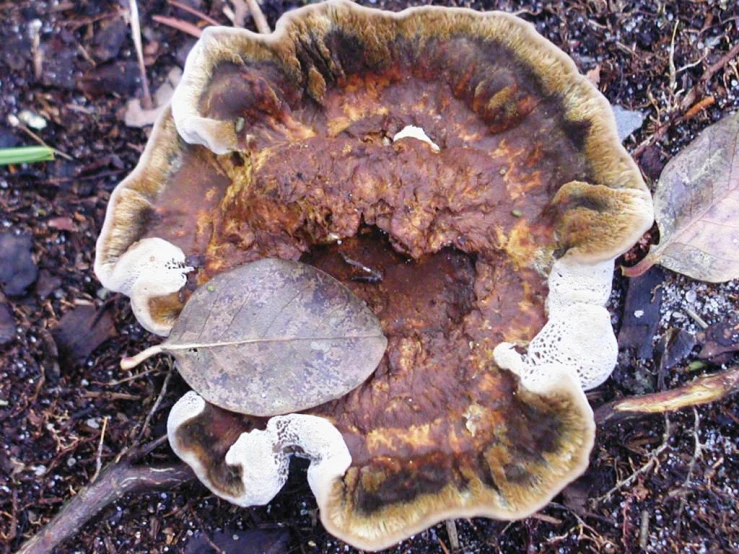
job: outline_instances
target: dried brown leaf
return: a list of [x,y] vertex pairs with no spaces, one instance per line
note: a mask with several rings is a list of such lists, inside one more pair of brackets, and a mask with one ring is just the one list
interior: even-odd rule
[[383,356],[387,341],[374,314],[361,300],[334,278],[316,268],[295,262],[276,259],[264,259],[216,276],[192,295],[175,324],[167,341],[121,362],[123,367],[131,367],[152,355],[162,352],[172,354],[176,359],[179,371],[190,386],[209,402],[224,409],[257,416],[267,416],[304,410],[340,397],[355,388],[369,377]]
[[656,263],[692,278],[712,282],[722,282],[739,277],[739,162],[739,112],[730,115],[708,128],[682,152],[667,164],[660,178],[654,197],[655,212],[660,231],[661,241],[650,248],[648,255],[637,265],[624,271],[627,276],[639,276]]

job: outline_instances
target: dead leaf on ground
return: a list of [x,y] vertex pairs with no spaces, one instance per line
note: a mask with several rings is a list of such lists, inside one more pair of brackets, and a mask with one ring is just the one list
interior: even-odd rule
[[682,329],[670,328],[661,338],[657,344],[656,353],[659,360],[658,367],[660,371],[666,371],[671,369],[676,366],[686,358],[692,351],[697,342],[695,335]]
[[21,296],[25,294],[27,288],[37,280],[38,270],[33,260],[31,251],[33,246],[33,238],[28,235],[15,235],[11,233],[0,233],[0,289],[9,296]]
[[84,93],[93,97],[97,97],[109,94],[117,94],[127,98],[135,95],[139,88],[140,80],[139,65],[134,61],[129,61],[98,65],[86,72],[77,82],[77,87]]
[[729,361],[735,352],[739,352],[739,316],[734,314],[710,326],[697,334],[696,338],[702,346],[699,357],[703,359],[708,359],[716,363],[725,363]]
[[651,247],[648,255],[636,265],[623,271],[628,276],[639,276],[656,263],[695,279],[712,282],[722,282],[739,277],[739,225],[736,220],[739,209],[739,111],[724,118],[704,131],[687,147],[667,164],[659,180],[654,196],[655,215],[660,231],[660,243]]
[[278,259],[263,259],[218,275],[195,291],[185,306],[166,341],[122,362],[122,367],[131,368],[150,356],[163,352],[176,357],[178,370],[191,387],[209,402],[227,410],[258,416],[267,416],[303,410],[339,398],[364,382],[375,369],[383,356],[387,341],[374,314],[360,299],[333,277],[309,265]]
[[107,309],[97,310],[93,305],[81,305],[64,315],[51,332],[58,348],[59,356],[63,366],[67,368],[73,367],[87,359],[94,350],[107,339],[116,335],[115,324]]

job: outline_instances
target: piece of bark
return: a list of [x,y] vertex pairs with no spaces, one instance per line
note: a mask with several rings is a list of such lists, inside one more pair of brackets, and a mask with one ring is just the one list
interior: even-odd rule
[[195,532],[184,548],[183,554],[288,554],[290,533],[287,529],[264,530],[258,529],[243,530],[231,529],[218,530],[212,531],[207,529],[199,533]]
[[655,334],[660,318],[660,309],[663,295],[661,286],[665,278],[664,272],[659,267],[653,267],[644,275],[630,279],[625,304],[622,324],[618,336],[618,344],[620,349],[634,349],[637,356],[641,359],[650,359],[653,354],[652,340]]
[[659,366],[660,370],[670,370],[686,358],[695,346],[697,342],[694,334],[682,329],[670,328],[660,340],[657,345],[656,354],[659,360]]

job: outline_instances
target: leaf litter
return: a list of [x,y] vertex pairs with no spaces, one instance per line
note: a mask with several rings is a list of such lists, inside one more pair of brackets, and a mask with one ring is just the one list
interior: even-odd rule
[[723,282],[739,277],[739,226],[736,215],[739,210],[739,112],[735,112],[708,128],[694,141],[665,166],[654,194],[655,215],[660,231],[660,243],[651,247],[647,256],[636,265],[623,271],[627,276],[634,277],[642,274],[657,262],[667,268],[695,279],[711,282]]
[[166,341],[120,363],[126,370],[155,354],[168,353],[175,357],[179,372],[192,388],[212,404],[231,411],[258,416],[268,416],[304,410],[343,396],[366,380],[379,364],[388,343],[374,314],[362,301],[336,279],[317,269],[297,262],[268,258],[244,265],[216,276],[194,293],[185,306]]

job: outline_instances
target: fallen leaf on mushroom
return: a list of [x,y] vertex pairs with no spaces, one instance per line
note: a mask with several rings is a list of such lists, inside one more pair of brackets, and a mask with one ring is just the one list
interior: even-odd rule
[[[311,459],[307,477],[327,531],[363,550],[381,550],[446,518],[481,516],[512,520],[533,514],[586,468],[594,437],[594,418],[583,391],[607,380],[616,362],[617,346],[605,304],[610,292],[614,259],[634,244],[653,222],[651,198],[635,164],[621,146],[610,106],[568,57],[516,17],[504,13],[425,7],[394,14],[333,0],[285,14],[272,35],[260,36],[240,29],[208,28],[192,51],[171,104],[157,122],[138,167],[112,194],[97,252],[95,270],[104,286],[130,296],[134,314],[145,328],[170,339],[157,349],[172,352],[193,389],[172,408],[167,427],[173,449],[214,493],[241,506],[268,503],[285,482],[291,453]],[[213,325],[202,319],[251,294],[244,322],[260,295],[226,285],[231,274],[257,262],[278,282],[286,268],[317,267],[308,282],[326,273],[339,281],[376,316],[387,347],[373,371],[353,350],[329,374],[354,379],[338,396],[300,401],[294,384],[285,388],[285,404],[256,415],[255,398],[242,410],[212,393],[244,368],[224,358],[217,365],[230,371],[220,380],[207,371],[191,379],[220,348],[186,353],[194,345],[228,337],[228,317],[218,317]],[[256,393],[245,387],[233,396],[276,398],[282,373],[308,381],[316,367],[295,366],[287,352]],[[187,314],[202,302],[209,306],[196,317]]]
[[176,322],[167,341],[121,363],[124,368],[133,367],[150,356],[163,352],[173,354],[182,377],[209,402],[224,409],[256,416],[270,416],[305,410],[343,396],[361,384],[376,368],[385,351],[387,341],[376,318],[363,302],[332,277],[312,267],[288,260],[263,259],[217,275],[191,297]]

